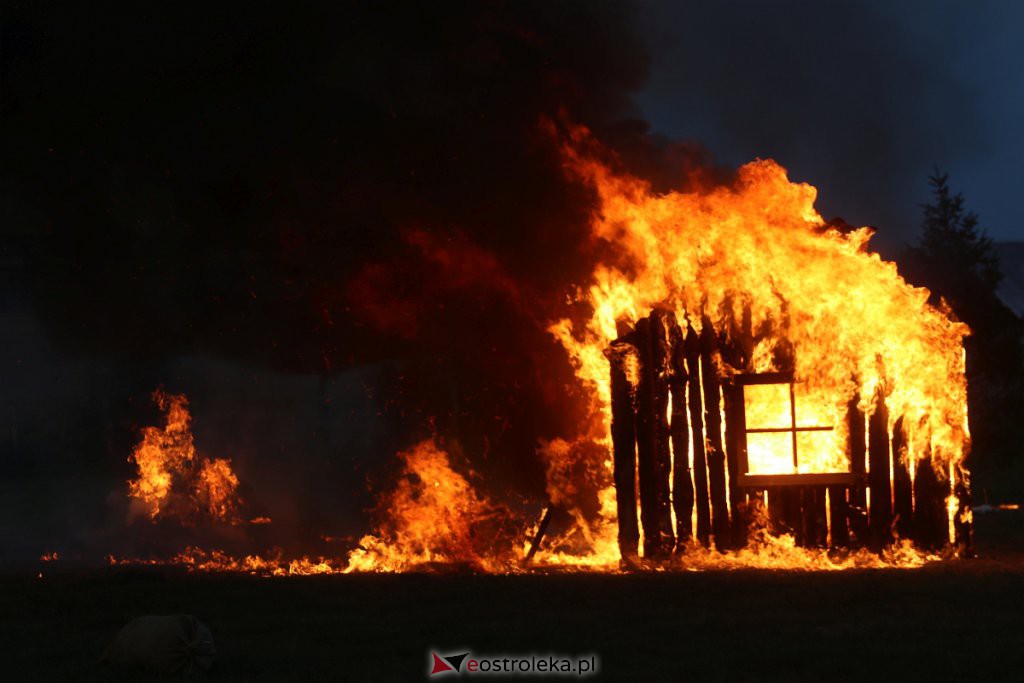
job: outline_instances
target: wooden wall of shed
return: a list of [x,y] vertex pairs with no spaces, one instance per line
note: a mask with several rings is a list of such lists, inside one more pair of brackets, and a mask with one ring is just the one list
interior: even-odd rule
[[[869,416],[860,409],[860,396],[851,396],[846,417],[851,472],[860,478],[852,485],[805,486],[779,485],[756,491],[738,485],[746,440],[742,389],[719,366],[723,363],[737,372],[748,372],[756,337],[750,326],[749,306],[742,306],[743,315],[728,321],[728,329],[718,333],[704,317],[699,334],[688,321],[681,325],[671,311],[659,309],[632,325],[620,326],[620,337],[607,348],[611,371],[613,464],[619,516],[619,545],[623,558],[636,557],[642,528],[645,558],[666,559],[672,551],[684,552],[693,538],[703,545],[725,550],[744,546],[755,515],[767,498],[766,520],[774,533],[792,533],[800,546],[838,549],[868,547],[880,552],[898,538],[911,537],[918,546],[935,549],[950,542],[946,497],[953,492],[961,503],[954,525],[958,547],[970,548],[969,495],[964,471],[936,475],[927,456],[919,456],[914,478],[908,461],[906,427],[901,416],[890,433],[885,397],[880,390],[873,398]],[[792,349],[779,343],[776,363],[792,363]],[[625,364],[635,362],[639,375],[635,386],[629,383]],[[762,330],[760,335],[779,334],[777,330]]]

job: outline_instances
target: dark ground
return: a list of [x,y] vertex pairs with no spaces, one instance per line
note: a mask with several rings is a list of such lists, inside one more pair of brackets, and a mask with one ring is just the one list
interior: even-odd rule
[[45,565],[43,577],[9,574],[0,579],[4,681],[116,681],[149,679],[108,671],[95,662],[118,629],[135,615],[192,612],[211,626],[220,654],[210,681],[404,681],[425,680],[431,646],[443,653],[598,653],[602,680],[1021,680],[1024,657],[1024,511],[978,515],[977,532],[980,560],[947,562],[917,570],[863,570],[829,573],[754,571],[628,575],[467,576],[463,575],[343,576],[265,579],[244,576],[188,575],[166,570],[115,569],[76,571]]

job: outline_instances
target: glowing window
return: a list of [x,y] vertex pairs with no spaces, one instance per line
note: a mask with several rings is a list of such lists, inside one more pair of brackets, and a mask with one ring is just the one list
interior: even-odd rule
[[801,469],[801,451],[807,459],[812,454],[829,453],[836,449],[834,427],[815,423],[815,412],[806,406],[802,409],[799,400],[799,392],[790,373],[763,373],[736,376],[735,381],[742,390],[744,421],[740,485],[749,486],[819,483],[843,483],[851,476],[847,463],[845,471],[809,472],[806,466]]

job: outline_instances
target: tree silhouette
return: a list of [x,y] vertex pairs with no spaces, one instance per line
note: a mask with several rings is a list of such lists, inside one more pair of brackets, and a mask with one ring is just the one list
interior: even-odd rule
[[993,464],[1018,451],[1024,435],[1021,417],[1024,413],[1024,356],[1021,343],[1024,325],[997,297],[996,290],[1001,278],[998,260],[990,240],[980,227],[978,215],[966,209],[963,194],[950,191],[947,174],[935,169],[929,180],[932,192],[932,201],[922,205],[922,230],[917,244],[906,247],[900,259],[902,270],[909,281],[931,290],[933,304],[940,305],[943,300],[958,318],[970,326],[972,333],[965,343],[967,355],[968,403],[973,446],[972,465]]

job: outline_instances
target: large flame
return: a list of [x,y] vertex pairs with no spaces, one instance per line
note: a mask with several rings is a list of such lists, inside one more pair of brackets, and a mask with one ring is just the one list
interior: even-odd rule
[[[791,344],[797,388],[797,423],[834,427],[834,431],[801,434],[799,472],[847,471],[845,413],[850,396],[861,396],[860,409],[871,414],[876,391],[886,398],[890,426],[902,415],[909,442],[905,455],[911,470],[921,461],[944,473],[961,466],[969,444],[963,340],[969,329],[928,304],[929,291],[908,285],[893,265],[867,249],[871,228],[841,230],[829,226],[814,208],[816,188],[788,180],[785,169],[772,160],[757,160],[740,168],[732,184],[659,194],[645,181],[617,171],[600,159],[608,156],[582,128],[575,128],[563,148],[566,170],[596,191],[598,203],[591,222],[593,236],[609,249],[594,271],[592,283],[576,296],[593,311],[584,323],[560,320],[550,328],[567,351],[591,398],[591,431],[583,438],[604,445],[603,470],[592,481],[606,502],[611,488],[609,364],[603,351],[618,337],[617,323],[645,317],[653,307],[667,308],[699,330],[705,319],[719,332],[748,315],[752,329],[768,332],[755,350],[749,371],[772,371],[776,343]],[[787,435],[750,435],[750,471],[762,473],[791,473],[795,470]],[[755,387],[747,395],[750,426],[772,427],[789,425],[789,395],[772,395],[773,387]],[[614,541],[613,506],[604,505],[601,517],[588,523],[594,546],[575,561],[594,566],[610,565],[618,556]],[[557,460],[573,449],[548,449],[544,452]],[[734,372],[718,360],[722,374]]]

